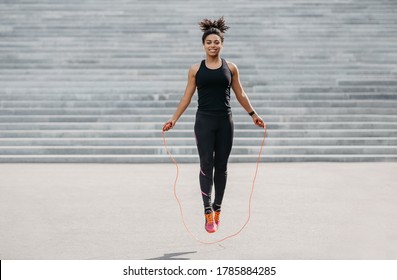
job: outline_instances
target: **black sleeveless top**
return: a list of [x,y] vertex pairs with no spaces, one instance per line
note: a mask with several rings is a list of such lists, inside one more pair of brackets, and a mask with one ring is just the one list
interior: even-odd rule
[[232,80],[232,75],[231,71],[228,66],[226,61],[222,58],[222,66],[217,69],[211,69],[207,68],[205,64],[205,60],[202,60],[201,64],[197,73],[196,74],[196,82],[198,94],[198,112],[207,112],[212,114],[221,115],[226,115],[231,113],[230,98],[230,88]]

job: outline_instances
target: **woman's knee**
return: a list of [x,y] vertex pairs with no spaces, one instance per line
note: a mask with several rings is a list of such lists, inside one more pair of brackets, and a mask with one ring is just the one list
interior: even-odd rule
[[218,174],[223,174],[227,175],[227,164],[215,164],[215,173]]

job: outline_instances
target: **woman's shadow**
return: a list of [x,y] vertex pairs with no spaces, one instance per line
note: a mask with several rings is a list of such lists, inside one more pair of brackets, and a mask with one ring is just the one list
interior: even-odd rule
[[146,259],[149,260],[190,260],[190,258],[188,258],[178,257],[183,255],[197,253],[197,251],[190,251],[192,252],[187,252],[169,253],[165,254],[162,256],[154,258]]

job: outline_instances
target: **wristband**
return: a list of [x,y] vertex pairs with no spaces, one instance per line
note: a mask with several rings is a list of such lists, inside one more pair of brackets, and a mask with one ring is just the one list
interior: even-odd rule
[[253,111],[249,113],[250,116],[254,116],[252,115],[256,114],[255,111]]

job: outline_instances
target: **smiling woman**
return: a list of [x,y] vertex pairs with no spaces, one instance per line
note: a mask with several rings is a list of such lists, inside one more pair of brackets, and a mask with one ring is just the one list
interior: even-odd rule
[[[241,85],[237,66],[233,63],[221,58],[220,54],[223,48],[224,34],[229,27],[225,25],[225,21],[222,17],[217,20],[212,21],[208,19],[203,20],[198,24],[203,32],[202,41],[206,55],[206,59],[190,67],[188,74],[188,80],[184,95],[171,119],[164,124],[163,132],[173,128],[180,117],[188,107],[197,87],[198,97],[198,107],[194,129],[200,162],[199,180],[204,207],[205,221],[205,228],[208,233],[216,232],[220,224],[220,215],[222,202],[226,185],[227,173],[227,165],[233,142],[234,127],[230,103],[230,88],[232,88],[238,101],[251,117],[255,125],[265,128],[265,122],[257,115]],[[215,188],[215,198],[213,203],[211,202],[212,184]]]

